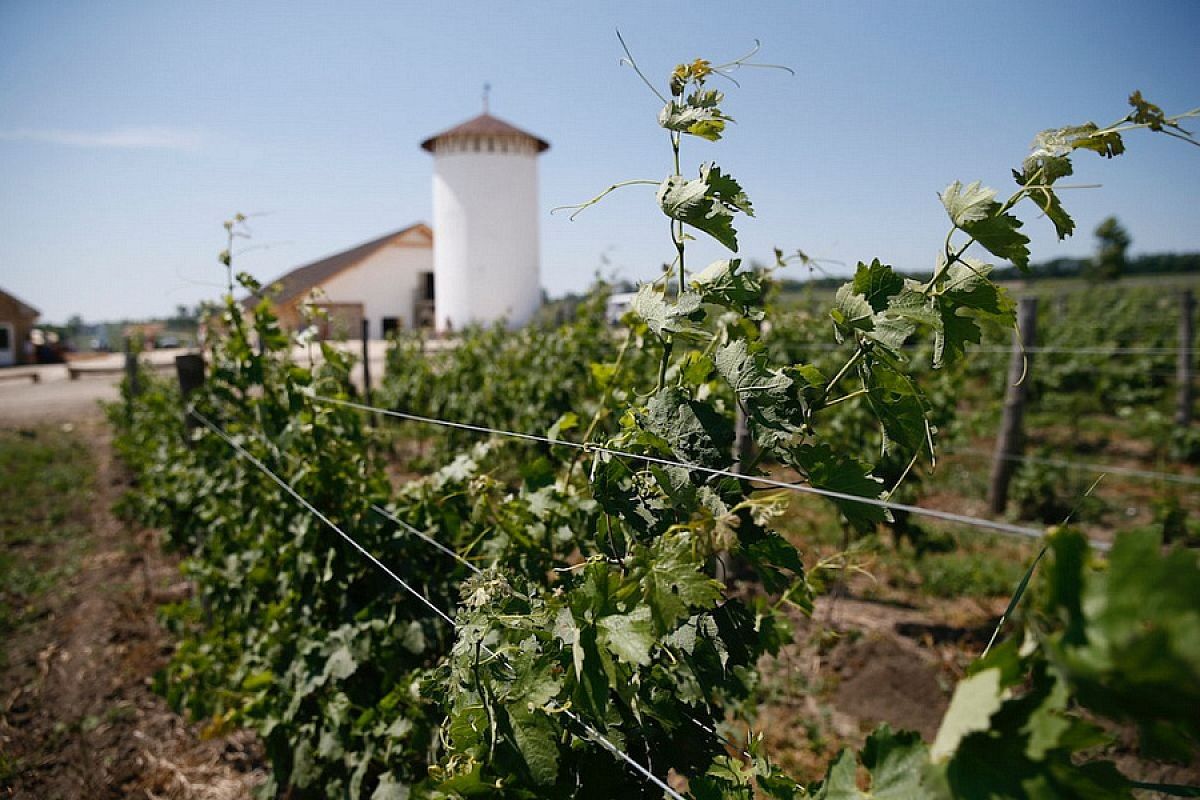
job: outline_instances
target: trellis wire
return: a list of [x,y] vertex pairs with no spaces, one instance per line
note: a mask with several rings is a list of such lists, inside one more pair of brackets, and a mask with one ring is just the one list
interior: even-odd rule
[[393,513],[377,504],[372,504],[371,510],[406,530],[441,552],[457,561],[476,574],[482,574],[481,570],[458,553],[442,544],[429,535],[406,522]]
[[[420,601],[454,630],[459,630],[453,619],[405,581],[373,555],[286,482],[224,431],[193,408],[189,408],[189,413],[233,448],[238,455],[244,458],[266,475],[310,513],[316,517],[414,597]],[[674,800],[686,800],[683,796],[618,747],[598,730],[569,709],[559,708],[561,712],[581,726],[590,737],[616,757],[624,762]]]
[[[537,435],[427,417],[309,393],[309,399],[412,421],[474,432],[501,436],[636,460],[663,466],[677,467],[716,476],[733,478],[767,486],[821,496],[827,498],[905,512],[920,516],[1036,539],[1042,538],[1044,532],[1040,529],[1021,526],[934,509],[855,495],[816,487],[780,481],[763,476],[752,476],[733,471],[695,465],[654,456],[623,451],[598,445],[580,443]],[[1104,543],[1093,543],[1100,547]]]
[[[1099,474],[1111,474],[1153,480],[1159,480],[1190,485],[1200,485],[1200,477],[1171,473],[1158,472],[1103,464],[1079,462],[1067,460],[1015,454],[1004,454],[1000,457],[1010,461],[1022,463],[1031,463],[1084,471],[1089,471]],[[990,458],[996,456],[992,452],[976,448],[947,448],[942,451],[946,454],[967,454]]]
[[398,583],[404,590],[427,606],[430,610],[453,627],[454,620],[417,591],[387,566],[380,561],[301,495],[288,483],[277,475],[224,431],[193,408],[189,408],[189,413],[233,448],[236,452],[260,470],[289,495],[381,570]]
[[[1077,354],[1086,355],[1150,355],[1173,356],[1180,352],[1178,348],[1168,347],[1078,347],[1074,348],[1048,345],[1023,348],[1024,352],[1032,354],[1071,355]],[[796,343],[797,349],[820,350],[849,350],[851,346],[824,342]],[[1011,347],[983,345],[971,347],[971,353],[1000,354],[1009,354],[1013,351]],[[900,349],[909,350],[918,350],[916,345],[905,345]]]

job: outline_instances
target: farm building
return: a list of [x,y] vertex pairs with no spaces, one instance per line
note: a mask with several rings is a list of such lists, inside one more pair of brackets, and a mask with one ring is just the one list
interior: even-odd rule
[[304,325],[306,305],[325,311],[319,326],[323,335],[358,337],[365,320],[369,338],[381,338],[393,329],[432,328],[444,333],[472,324],[489,324],[504,320],[513,327],[527,323],[541,303],[539,249],[537,157],[549,147],[547,142],[486,112],[423,141],[420,146],[433,155],[433,227],[419,222],[290,271],[272,283],[267,293],[284,325],[294,330]]
[[0,367],[33,362],[32,347],[27,347],[26,343],[30,342],[31,333],[41,312],[6,292],[0,289]]

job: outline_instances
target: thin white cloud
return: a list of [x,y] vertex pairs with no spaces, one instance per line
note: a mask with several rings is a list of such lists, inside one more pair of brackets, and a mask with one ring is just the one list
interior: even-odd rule
[[157,126],[131,127],[116,128],[104,131],[91,131],[60,129],[24,129],[0,130],[0,139],[34,141],[73,147],[90,148],[139,150],[167,150],[185,152],[195,152],[202,148],[204,137],[198,132],[175,128]]

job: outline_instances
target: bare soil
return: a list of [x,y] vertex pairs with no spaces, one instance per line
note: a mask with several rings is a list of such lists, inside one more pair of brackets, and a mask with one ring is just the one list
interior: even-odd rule
[[166,663],[173,645],[155,618],[158,604],[183,597],[191,588],[181,582],[176,562],[163,554],[154,531],[137,530],[115,518],[110,510],[124,488],[125,476],[113,462],[106,424],[95,413],[76,427],[76,433],[86,439],[97,466],[86,512],[87,540],[79,569],[38,598],[36,614],[3,642],[7,662],[0,676],[0,797],[51,800],[58,798],[199,798],[217,800],[250,797],[252,788],[266,778],[256,738],[245,732],[205,739],[152,691],[153,676]]

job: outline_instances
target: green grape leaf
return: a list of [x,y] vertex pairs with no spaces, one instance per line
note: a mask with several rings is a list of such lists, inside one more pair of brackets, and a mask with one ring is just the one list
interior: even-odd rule
[[955,181],[941,193],[940,198],[955,227],[961,228],[966,224],[983,221],[992,215],[999,204],[995,199],[996,191],[982,186],[978,180],[964,187],[959,181]]
[[1073,174],[1073,166],[1068,156],[1042,156],[1027,158],[1020,173],[1013,169],[1013,177],[1017,184],[1023,187],[1033,185],[1025,196],[1032,202],[1038,206],[1054,225],[1059,239],[1064,239],[1072,235],[1075,229],[1075,222],[1066,211],[1052,185],[1058,179]]
[[909,454],[920,451],[927,443],[927,430],[926,403],[915,383],[900,367],[898,363],[877,352],[869,365],[862,370],[868,401],[883,428],[885,438],[884,449],[891,452],[893,442],[897,443]]
[[967,223],[961,227],[983,247],[998,257],[1007,259],[1023,271],[1027,271],[1029,259],[1029,238],[1017,230],[1024,225],[1019,219],[1009,213],[997,213],[981,221]]
[[844,284],[836,291],[834,306],[829,313],[837,325],[839,333],[843,333],[843,329],[848,330],[870,330],[873,326],[873,310],[870,304],[863,295],[855,291],[851,284]]
[[690,386],[699,386],[707,381],[714,368],[714,361],[706,355],[693,350],[688,352],[685,356],[680,371],[684,383]]
[[873,316],[869,324],[869,338],[885,346],[895,354],[899,354],[901,349],[910,336],[924,328],[938,333],[942,326],[942,317],[938,310],[934,299],[926,295],[914,284],[909,284],[900,292],[890,298],[887,308]]
[[698,776],[689,781],[689,791],[696,800],[755,800],[755,785],[749,768],[743,763],[728,756],[718,756],[713,761],[704,775]]
[[557,441],[562,438],[562,434],[578,427],[579,423],[578,415],[572,411],[568,411],[560,416],[547,432],[547,438]]
[[982,330],[976,321],[959,313],[960,308],[940,297],[937,302],[941,318],[941,327],[936,331],[933,358],[934,367],[955,362],[966,354],[966,348],[969,343],[980,344],[982,336]]
[[1003,206],[995,200],[995,190],[984,187],[977,181],[965,186],[956,181],[944,190],[940,197],[954,225],[968,234],[987,250],[997,256],[1008,260],[1023,270],[1027,269],[1029,256],[1029,239],[1019,231],[1023,224],[1019,219],[1003,210]]
[[857,776],[857,761],[853,752],[846,748],[830,766],[822,783],[812,789],[812,800],[904,800],[939,797],[944,793],[929,768],[928,751],[918,734],[911,732],[895,733],[885,724],[870,734],[862,752],[862,762],[869,776],[868,790],[859,790]]
[[557,780],[559,766],[558,738],[559,734],[558,727],[545,713],[538,710],[530,710],[526,707],[512,706],[509,710],[509,717],[515,743],[535,784],[541,786],[550,786]]
[[739,397],[764,392],[779,392],[787,389],[792,383],[791,379],[780,371],[770,370],[766,365],[766,360],[758,350],[751,352],[749,343],[742,339],[735,339],[717,351],[714,361],[717,370]]
[[765,314],[761,307],[763,292],[762,278],[753,272],[739,272],[740,259],[715,261],[691,279],[691,289],[700,294],[704,302],[719,305],[739,312],[743,317],[753,320],[761,320]]
[[603,718],[610,701],[610,686],[607,672],[598,648],[597,633],[594,626],[589,625],[578,630],[572,654],[579,694],[583,701],[583,705],[599,718]]
[[928,750],[918,733],[912,732],[893,732],[887,724],[878,728],[868,737],[862,752],[862,761],[870,775],[870,789],[865,796],[877,800],[903,800],[925,796],[925,773],[928,763]]
[[783,371],[769,369],[762,353],[743,339],[735,339],[718,351],[714,361],[717,371],[731,386],[746,412],[757,443],[762,447],[773,447],[804,429],[807,402],[799,396],[795,382]]
[[620,659],[626,663],[644,666],[650,664],[650,652],[655,643],[655,639],[651,617],[651,612],[649,606],[639,606],[627,614],[617,614],[601,617],[597,623],[599,630],[598,641]]
[[1177,123],[1167,118],[1159,106],[1146,100],[1139,90],[1135,90],[1127,100],[1134,110],[1128,115],[1127,119],[1136,124],[1145,124],[1151,131],[1160,132],[1167,128],[1171,128],[1184,134],[1191,141],[1195,141],[1190,133],[1184,129]]
[[1063,240],[1074,234],[1075,228],[1075,222],[1063,206],[1057,193],[1050,189],[1034,189],[1026,196],[1038,206],[1055,227],[1059,240]]
[[485,797],[495,792],[495,785],[482,777],[482,764],[474,764],[469,771],[461,772],[436,784],[439,790],[449,796],[478,797]]
[[1001,669],[993,668],[977,672],[958,683],[930,750],[930,758],[936,762],[943,762],[953,756],[965,736],[974,732],[987,730],[992,717],[1002,706]]
[[890,299],[904,288],[904,278],[893,271],[891,267],[883,264],[876,259],[869,265],[859,262],[851,286],[854,293],[862,295],[875,312],[882,311],[888,306]]
[[700,295],[687,291],[673,303],[667,301],[664,295],[649,285],[643,285],[635,296],[631,308],[647,325],[656,334],[662,338],[669,338],[668,334],[697,334],[700,330],[694,323],[703,319],[704,312]]
[[336,680],[343,680],[353,674],[358,669],[358,663],[348,646],[343,644],[333,651],[329,657],[325,669],[325,674]]
[[726,126],[732,119],[723,113],[718,106],[725,96],[720,91],[709,89],[697,89],[684,100],[673,100],[667,103],[659,113],[658,121],[661,127],[713,141],[719,140]]
[[593,362],[589,364],[589,370],[593,379],[598,387],[602,389],[607,387],[615,376],[617,372],[617,365],[605,362]]
[[1109,159],[1125,152],[1121,135],[1114,131],[1101,132],[1095,123],[1089,122],[1085,124],[1045,130],[1035,136],[1030,155],[1026,159],[1027,165],[1035,162],[1040,159],[1063,157],[1078,149],[1088,149]]
[[1002,289],[988,279],[993,266],[970,258],[962,258],[951,265],[947,271],[940,289],[941,294],[953,301],[955,305],[997,316],[1012,315],[1015,306]]
[[1108,569],[1102,572],[1087,568],[1087,543],[1079,532],[1062,529],[1049,538],[1053,558],[1049,564],[1047,610],[1063,623],[1063,630],[1045,643],[1080,704],[1099,714],[1138,725],[1143,750],[1152,755],[1186,759],[1200,743],[1200,722],[1193,710],[1200,706],[1200,553],[1179,547],[1163,551],[1160,533],[1150,530],[1119,534],[1109,555]]
[[961,257],[943,271],[939,265],[938,272],[943,274],[936,293],[921,310],[923,314],[936,315],[937,319],[919,319],[914,315],[909,315],[910,319],[928,324],[935,332],[934,367],[950,363],[965,355],[967,343],[980,343],[982,331],[976,319],[985,317],[1000,325],[1009,326],[1015,321],[1015,306],[1006,293],[987,278],[993,266],[973,259]]
[[766,590],[771,593],[788,592],[788,598],[806,612],[812,612],[812,593],[804,582],[804,566],[799,553],[794,546],[776,532],[768,532],[760,538],[742,546],[741,554],[754,566]]
[[690,538],[684,535],[662,536],[652,544],[649,552],[650,566],[641,579],[643,595],[650,607],[658,632],[665,633],[673,630],[677,621],[689,617],[691,607],[708,607],[721,598],[721,584],[703,574],[692,553]]
[[733,252],[737,250],[736,232],[733,226],[733,216],[738,211],[753,217],[752,205],[739,184],[731,177],[723,174],[715,164],[706,164],[700,168],[700,179],[690,180],[678,175],[668,177],[660,186],[658,192],[658,202],[665,214],[709,235]]
[[[870,474],[871,467],[853,458],[847,458],[835,453],[827,443],[816,445],[804,445],[788,450],[789,459],[807,475],[810,485],[818,488],[866,498],[878,499],[882,492],[881,481]],[[843,499],[831,499],[852,527],[864,532],[870,532],[877,525],[890,517],[885,508]]]
[[675,457],[687,464],[723,468],[730,463],[734,432],[731,422],[716,412],[710,404],[694,400],[677,388],[664,388],[656,393],[648,403],[644,423],[645,429],[667,443]]
[[844,749],[828,769],[824,778],[812,792],[812,800],[863,800],[867,797],[858,789],[857,780],[857,761],[853,752],[848,749]]

